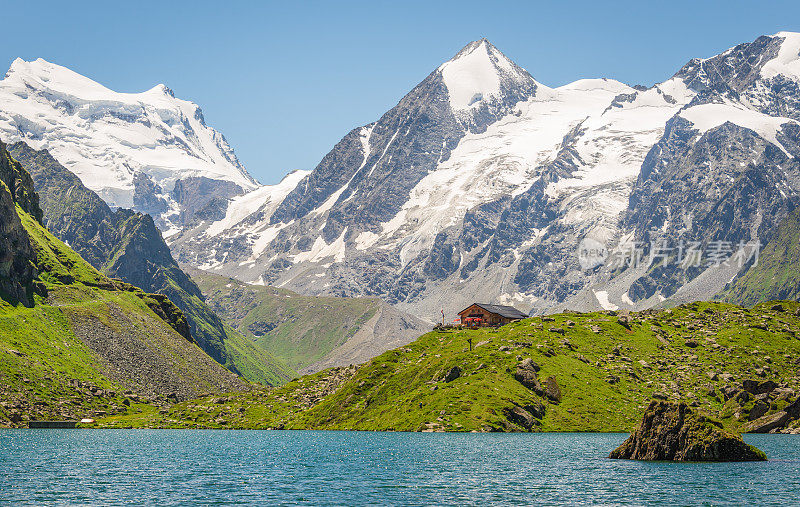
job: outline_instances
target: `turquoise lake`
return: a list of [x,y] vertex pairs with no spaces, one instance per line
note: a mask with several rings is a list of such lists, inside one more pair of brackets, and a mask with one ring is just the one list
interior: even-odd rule
[[605,456],[628,436],[624,434],[440,434],[341,432],[143,430],[0,430],[0,504],[66,504],[115,505],[258,504],[356,505],[371,504],[539,504],[785,505],[800,504],[800,435],[747,435],[744,439],[765,451],[771,461],[759,463],[684,464],[611,460]]

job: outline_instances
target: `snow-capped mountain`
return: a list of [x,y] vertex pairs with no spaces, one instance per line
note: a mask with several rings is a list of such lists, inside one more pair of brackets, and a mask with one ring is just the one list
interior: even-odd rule
[[[575,308],[644,308],[669,298],[688,299],[713,296],[738,272],[715,267],[591,266],[586,270],[578,260],[578,246],[588,238],[606,246],[633,241],[644,244],[643,256],[652,254],[646,244],[656,238],[685,241],[741,243],[763,237],[797,202],[798,171],[795,167],[800,34],[781,33],[744,44],[707,60],[692,60],[673,77],[648,89],[605,79],[583,80],[553,89],[539,83],[484,39],[471,43],[426,78],[378,121],[351,131],[308,176],[296,172],[274,190],[258,190],[271,199],[237,198],[226,216],[201,232],[196,230],[177,239],[173,247],[182,259],[253,282],[283,285],[309,294],[376,295],[432,319],[441,307],[452,312],[476,299],[502,301],[541,311],[565,306]],[[735,144],[735,155],[724,147]]]
[[[645,308],[665,302],[712,297],[743,270],[726,264],[685,265],[675,261],[683,252],[676,249],[666,256],[651,247],[658,241],[706,249],[721,242],[732,246],[767,238],[773,227],[800,203],[800,88],[800,34],[785,32],[740,45],[712,58],[691,60],[672,77],[652,87],[631,86],[609,79],[586,79],[553,89],[540,83],[485,39],[472,42],[434,71],[377,121],[350,131],[312,171],[290,173],[280,184],[261,188],[237,183],[242,192],[217,199],[214,213],[198,214],[169,239],[178,260],[251,282],[283,286],[309,295],[376,295],[403,309],[436,321],[440,309],[453,313],[475,300],[507,302],[538,312],[565,307],[579,309]],[[641,245],[642,263],[617,265],[607,262],[585,264],[578,249],[588,242],[618,254],[630,244]],[[191,196],[195,188],[179,183],[169,194]]]
[[160,225],[179,227],[192,222],[199,212],[201,218],[215,218],[214,209],[204,210],[212,200],[222,200],[259,187],[246,171],[223,136],[205,124],[201,109],[193,103],[176,98],[170,89],[161,84],[143,93],[117,93],[68,69],[40,59],[30,62],[16,59],[0,84],[0,137],[6,142],[24,141],[35,149],[46,149],[63,165],[80,177],[84,184],[99,194],[110,206],[134,208],[160,218]]

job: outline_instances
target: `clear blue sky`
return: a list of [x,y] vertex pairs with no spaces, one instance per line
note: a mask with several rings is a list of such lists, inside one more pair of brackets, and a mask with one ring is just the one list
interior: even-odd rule
[[783,30],[800,31],[800,1],[743,1],[591,2],[413,1],[240,2],[236,1],[148,2],[70,2],[41,0],[4,2],[0,44],[0,67],[7,68],[16,56],[28,60],[42,57],[88,76],[117,91],[143,91],[161,82],[172,88],[178,97],[196,102],[203,108],[207,122],[225,134],[250,173],[264,183],[274,183],[293,168],[311,169],[349,129],[376,120],[416,84],[469,41],[485,36],[544,85],[557,86],[580,78],[609,77],[631,84],[650,85],[668,78],[691,57],[708,57],[734,45]]

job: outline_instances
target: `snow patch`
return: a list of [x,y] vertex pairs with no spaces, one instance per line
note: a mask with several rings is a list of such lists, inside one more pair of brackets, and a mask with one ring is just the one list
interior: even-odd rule
[[344,239],[347,229],[346,227],[337,239],[328,245],[321,236],[317,237],[312,247],[309,251],[300,253],[295,255],[291,259],[293,263],[310,262],[318,262],[329,257],[333,257],[335,263],[342,263],[345,259],[346,247]]
[[448,89],[451,107],[455,110],[467,109],[475,105],[482,100],[491,96],[500,95],[500,82],[497,70],[489,55],[489,49],[485,41],[481,41],[475,49],[468,53],[446,63],[440,68],[443,76],[444,82]]
[[619,307],[609,301],[607,291],[593,291],[594,294],[602,308],[606,310],[618,310]]
[[468,45],[452,59],[439,67],[443,81],[448,90],[450,105],[453,111],[463,111],[478,107],[485,102],[490,102],[492,98],[498,98],[501,94],[501,75],[516,80],[525,79],[515,65],[485,39],[481,39]]
[[783,151],[790,158],[794,158],[777,139],[777,132],[781,129],[783,124],[790,123],[797,123],[794,119],[782,117],[774,117],[749,109],[738,107],[730,103],[723,104],[703,104],[686,109],[680,112],[681,117],[691,122],[698,131],[702,134],[727,122],[733,123],[741,127],[753,130],[760,136]]
[[267,205],[267,212],[262,219],[268,221],[274,211],[284,199],[310,171],[296,170],[284,177],[282,181],[275,185],[263,186],[243,195],[236,197],[230,201],[224,218],[211,224],[204,232],[209,236],[217,236],[223,232],[237,225],[254,213]]
[[780,32],[772,36],[786,39],[782,43],[777,57],[765,64],[761,70],[761,76],[765,78],[770,78],[781,75],[800,81],[800,33],[792,32]]
[[370,231],[366,231],[359,234],[355,239],[355,248],[358,250],[365,250],[371,247],[376,243],[377,243],[381,236]]

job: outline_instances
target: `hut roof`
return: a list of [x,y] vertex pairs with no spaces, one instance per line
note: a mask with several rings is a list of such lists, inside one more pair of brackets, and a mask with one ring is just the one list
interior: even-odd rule
[[[529,316],[512,306],[480,303],[473,303],[470,307],[474,305],[479,307],[491,313],[500,315],[507,318],[516,319],[523,319]],[[459,313],[459,314],[463,313],[470,308],[468,307]]]

